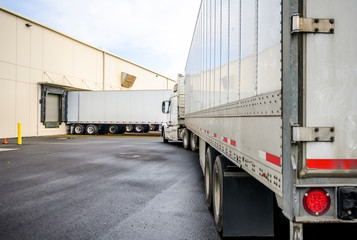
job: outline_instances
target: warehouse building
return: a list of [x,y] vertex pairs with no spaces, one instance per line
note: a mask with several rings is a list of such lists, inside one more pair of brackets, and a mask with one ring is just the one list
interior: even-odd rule
[[22,122],[22,136],[38,136],[62,134],[66,133],[67,129],[65,122],[66,118],[66,96],[68,91],[75,90],[89,91],[94,90],[147,90],[172,89],[175,81],[107,52],[77,40],[48,27],[5,8],[0,7],[0,30],[1,34],[0,45],[0,138],[17,137],[17,123]]

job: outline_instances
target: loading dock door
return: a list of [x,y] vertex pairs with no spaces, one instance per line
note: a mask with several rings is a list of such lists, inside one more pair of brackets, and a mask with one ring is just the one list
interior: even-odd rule
[[46,128],[58,128],[62,122],[66,121],[67,115],[66,113],[67,109],[67,95],[68,91],[62,88],[44,85],[41,85],[41,97],[40,101],[41,105],[41,120]]
[[45,116],[46,122],[60,122],[60,96],[56,94],[48,94],[46,98],[46,105]]

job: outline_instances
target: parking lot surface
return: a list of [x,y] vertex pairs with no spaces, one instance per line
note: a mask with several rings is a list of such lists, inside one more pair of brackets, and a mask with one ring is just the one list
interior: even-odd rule
[[[133,135],[117,136],[64,136],[24,138],[21,146],[16,144],[16,139],[8,139],[9,144],[0,144],[0,239],[144,239],[222,239],[216,230],[212,215],[206,207],[202,174],[198,160],[198,154],[183,149],[181,143],[171,142],[165,145],[157,135]],[[305,225],[304,230],[304,239],[353,239],[356,224],[344,224],[339,227],[327,225]],[[275,221],[276,238],[258,238],[259,239],[288,239],[288,222]],[[239,238],[241,240],[257,238]]]
[[165,144],[157,137],[112,137],[108,136],[82,137],[60,136],[62,137],[47,137],[25,138],[21,146],[15,145],[15,139],[8,140],[10,144],[0,146],[0,239],[219,239],[213,220],[204,203],[203,180],[199,167],[197,154],[183,149],[180,144]]

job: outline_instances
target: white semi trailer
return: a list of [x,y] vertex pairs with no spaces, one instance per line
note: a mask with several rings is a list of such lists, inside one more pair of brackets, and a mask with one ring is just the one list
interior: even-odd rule
[[133,90],[131,91],[76,91],[68,92],[68,105],[67,122],[71,127],[71,133],[78,134],[86,133],[91,135],[99,133],[112,133],[110,134],[129,132],[147,132],[150,130],[158,130],[162,123],[166,121],[166,116],[161,112],[160,105],[162,101],[170,96],[170,90]]
[[[203,0],[200,9],[186,67],[184,96],[185,102],[185,113],[179,124],[174,125],[169,123],[164,126],[164,141],[182,139],[185,147],[196,150],[199,144],[200,163],[204,174],[207,205],[212,207],[217,228],[225,236],[273,236],[273,204],[274,200],[290,223],[290,240],[303,239],[303,223],[357,223],[357,43],[357,31],[352,30],[357,2],[353,0],[311,0],[307,1],[293,0]],[[165,103],[163,112],[172,112],[177,106]]]

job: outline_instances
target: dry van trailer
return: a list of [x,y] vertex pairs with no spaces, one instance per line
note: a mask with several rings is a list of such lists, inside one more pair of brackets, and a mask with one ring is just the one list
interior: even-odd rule
[[198,136],[198,142],[191,141],[193,145],[199,144],[200,162],[205,178],[207,205],[212,206],[217,227],[226,236],[271,236],[273,232],[272,217],[273,195],[285,216],[290,222],[290,239],[303,239],[303,223],[357,223],[357,98],[355,93],[357,89],[357,31],[352,31],[354,11],[357,7],[356,0],[308,0],[202,0],[185,72],[185,125],[193,137]]
[[85,133],[90,135],[100,133],[109,133],[111,134],[129,132],[147,132],[150,130],[159,130],[162,123],[166,121],[166,117],[161,111],[160,105],[163,100],[168,98],[171,90],[133,90],[127,91],[122,90],[118,91],[76,91],[68,92],[68,105],[67,124],[71,126],[71,133],[77,134],[81,134]]

